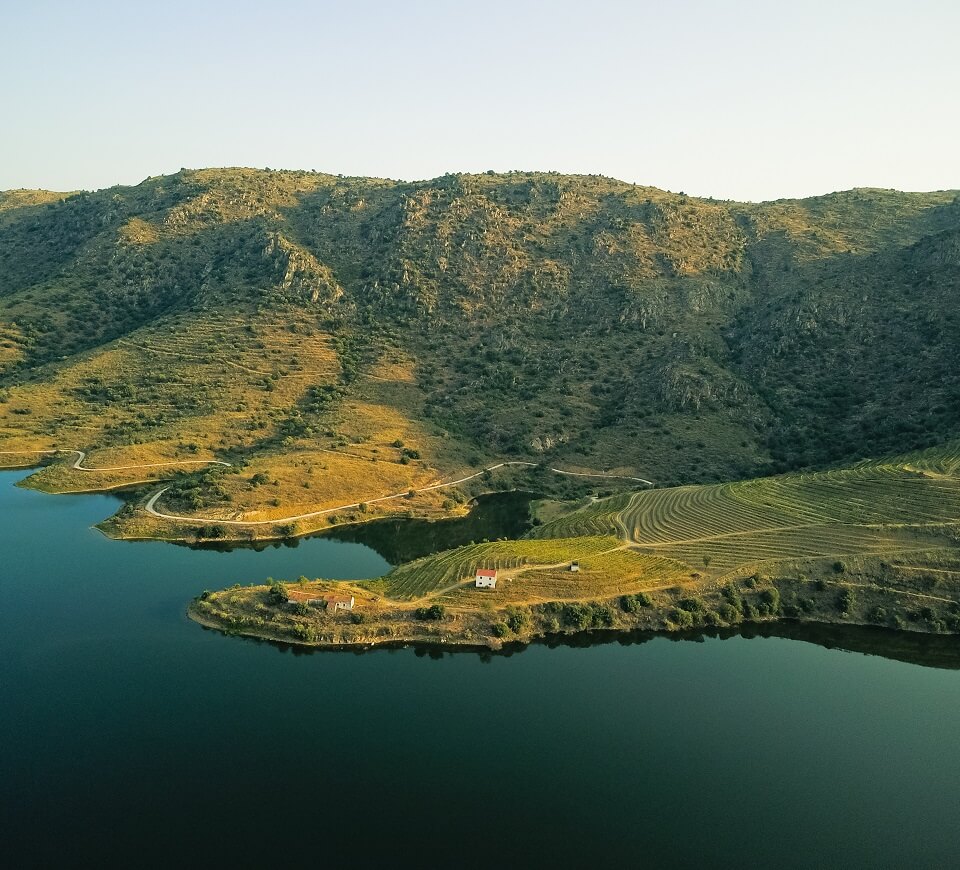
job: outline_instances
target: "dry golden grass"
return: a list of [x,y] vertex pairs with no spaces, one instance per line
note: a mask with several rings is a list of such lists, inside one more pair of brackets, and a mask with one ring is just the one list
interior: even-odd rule
[[[358,374],[346,396],[332,403],[320,416],[305,416],[312,388],[340,388],[343,370],[329,335],[317,330],[310,318],[293,309],[287,319],[262,322],[239,313],[168,318],[56,368],[43,384],[32,383],[12,388],[7,403],[0,403],[0,450],[81,449],[89,454],[83,465],[99,472],[71,469],[75,454],[64,453],[30,478],[29,485],[51,492],[77,492],[167,481],[180,471],[199,471],[202,461],[218,459],[245,466],[218,479],[226,497],[193,511],[161,501],[158,510],[204,520],[283,521],[290,517],[361,502],[373,502],[363,516],[327,515],[298,522],[295,532],[304,533],[338,522],[400,512],[434,515],[450,510],[444,490],[380,502],[373,501],[471,473],[463,461],[465,448],[420,419],[423,396],[415,381],[413,359],[394,348]],[[109,523],[110,533],[122,536],[190,537],[196,529],[177,529],[145,515],[124,513],[119,522]],[[0,466],[20,467],[40,460],[39,454],[0,453]],[[304,419],[310,426],[300,434],[287,434],[289,422]],[[248,537],[250,531],[236,525],[228,530],[231,536]],[[268,484],[250,486],[254,474],[267,475]],[[271,527],[252,530],[256,537],[277,534]],[[420,459],[404,458],[404,451],[416,451]]]

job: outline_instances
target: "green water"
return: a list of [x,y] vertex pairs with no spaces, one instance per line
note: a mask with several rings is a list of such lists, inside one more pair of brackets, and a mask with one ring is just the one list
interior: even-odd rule
[[[205,631],[184,618],[185,603],[204,588],[285,576],[376,576],[387,566],[382,557],[360,544],[313,538],[294,548],[211,552],[159,544],[111,542],[89,527],[117,507],[107,496],[52,497],[12,487],[23,472],[0,474],[0,859],[4,866],[442,866],[956,867],[960,766],[960,676],[949,644],[890,643],[892,654],[919,664],[776,637],[705,638],[700,642],[637,638],[588,646],[536,645],[511,656],[427,653],[416,650],[309,654]],[[883,652],[886,636],[860,632],[828,641]]]

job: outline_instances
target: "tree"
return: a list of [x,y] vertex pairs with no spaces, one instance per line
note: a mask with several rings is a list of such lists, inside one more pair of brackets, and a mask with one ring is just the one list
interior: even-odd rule
[[284,584],[273,580],[272,578],[268,578],[268,583],[271,585],[268,591],[268,595],[271,601],[276,604],[284,604],[289,601],[289,597],[286,588]]

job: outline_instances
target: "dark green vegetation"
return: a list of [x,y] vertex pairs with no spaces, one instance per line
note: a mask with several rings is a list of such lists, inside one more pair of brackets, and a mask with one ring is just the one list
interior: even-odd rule
[[530,528],[530,494],[514,491],[481,495],[466,517],[443,520],[421,520],[408,518],[375,520],[367,523],[346,525],[324,532],[325,536],[336,540],[361,543],[374,549],[392,564],[404,563],[441,551],[485,540],[493,540],[500,537],[519,538]]
[[[343,429],[333,424],[351,397],[362,397],[384,359],[413,361],[411,389],[376,395],[376,403],[426,427],[464,458],[541,456],[585,468],[630,467],[663,485],[736,479],[933,445],[960,431],[960,313],[960,207],[955,192],[916,194],[861,189],[806,200],[745,204],[698,199],[602,178],[536,173],[453,175],[416,183],[256,170],[183,171],[132,187],[63,196],[16,192],[0,195],[0,381],[8,412],[0,421],[4,448],[44,434],[87,448],[142,443],[176,445],[179,455],[227,412],[247,417],[249,429],[232,428],[204,447],[251,460],[313,445]],[[243,363],[228,372],[243,382],[197,381],[184,366],[205,353]],[[98,356],[134,346],[152,354],[150,368],[96,366]],[[328,371],[282,392],[320,343],[329,357]],[[441,449],[418,441],[398,457],[413,468],[423,458],[450,467]],[[107,428],[83,439],[91,418],[111,420]],[[56,415],[40,411],[65,397]]]

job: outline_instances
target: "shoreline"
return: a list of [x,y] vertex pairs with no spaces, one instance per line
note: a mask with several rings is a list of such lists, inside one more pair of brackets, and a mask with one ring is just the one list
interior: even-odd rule
[[[446,653],[468,653],[486,655],[511,655],[535,645],[582,647],[612,643],[640,643],[659,638],[696,642],[705,637],[776,637],[817,642],[801,635],[802,631],[833,628],[873,634],[877,640],[893,641],[899,639],[918,644],[928,641],[956,641],[956,668],[960,670],[960,633],[901,628],[896,629],[868,622],[839,619],[806,619],[782,616],[752,619],[721,626],[675,627],[594,627],[578,630],[531,633],[524,637],[486,643],[472,641],[450,642],[449,637],[422,635],[406,638],[390,637],[338,642],[307,641],[284,634],[230,627],[198,611],[195,599],[184,611],[188,619],[206,629],[232,637],[295,648],[305,653],[368,652],[413,648]],[[821,644],[833,649],[835,644]]]
[[[741,631],[746,626],[792,625],[873,628],[888,631],[892,636],[954,638],[960,640],[960,604],[950,599],[926,596],[921,608],[913,591],[876,585],[851,584],[847,581],[805,581],[794,578],[771,578],[759,582],[752,577],[720,587],[694,589],[674,587],[601,599],[512,602],[484,597],[468,603],[449,600],[432,615],[425,614],[430,599],[403,601],[381,596],[382,587],[344,581],[312,583],[309,590],[317,596],[337,590],[355,597],[356,609],[347,614],[328,614],[324,609],[276,599],[277,588],[296,590],[296,585],[236,586],[216,592],[205,592],[189,603],[185,614],[194,622],[223,633],[312,649],[349,650],[410,646],[491,651],[522,647],[554,637],[589,637],[599,633],[616,638],[639,632],[678,637],[693,631]],[[846,611],[838,608],[840,599],[849,601]]]

